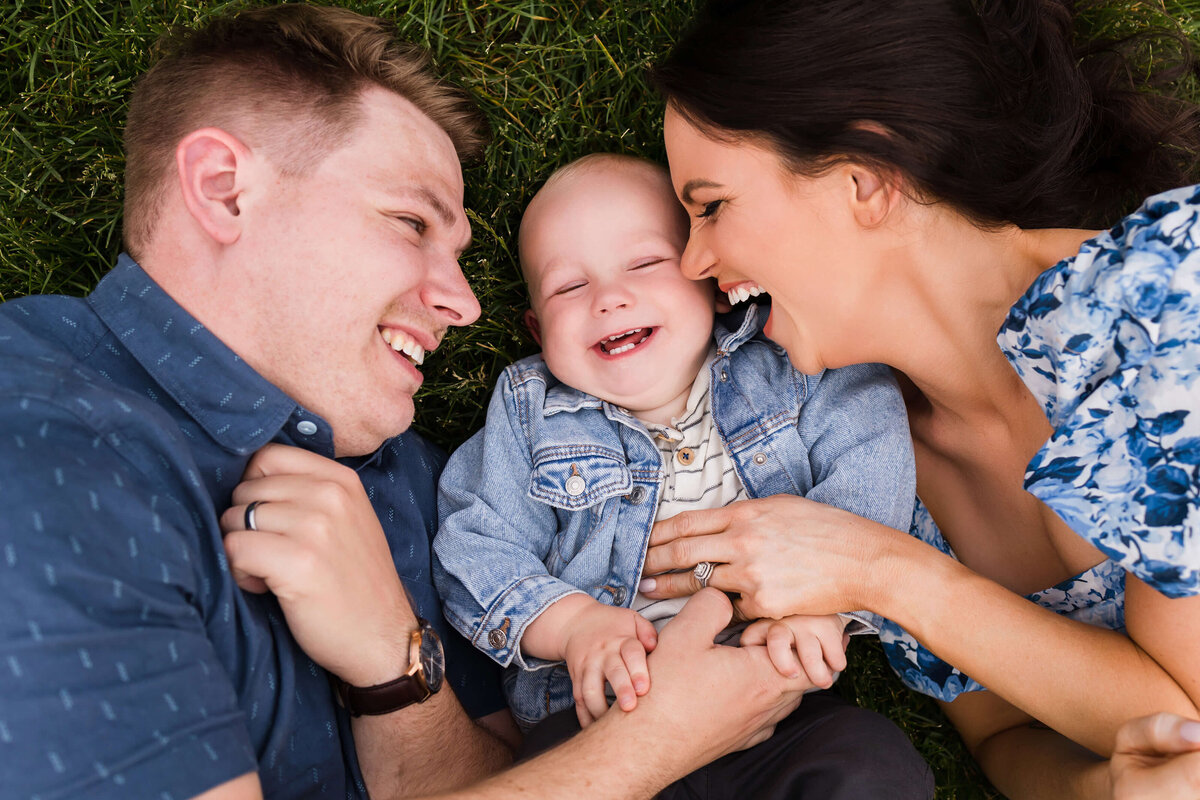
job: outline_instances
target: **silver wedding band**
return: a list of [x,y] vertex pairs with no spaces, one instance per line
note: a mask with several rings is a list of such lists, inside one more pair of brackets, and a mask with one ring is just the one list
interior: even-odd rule
[[706,588],[715,568],[714,562],[703,561],[697,564],[693,570],[693,574],[701,588]]
[[265,501],[253,501],[247,505],[244,516],[244,526],[246,530],[257,531],[255,515],[256,508]]

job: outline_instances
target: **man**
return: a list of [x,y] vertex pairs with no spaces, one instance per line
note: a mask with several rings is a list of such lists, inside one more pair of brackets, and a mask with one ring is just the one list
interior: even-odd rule
[[[393,40],[385,24],[338,9],[286,6],[221,19],[172,47],[134,91],[126,133],[126,254],[86,300],[35,296],[0,306],[0,667],[0,784],[6,797],[405,797],[474,783],[510,762],[511,722],[494,692],[494,678],[465,647],[447,651],[448,686],[437,693],[437,649],[424,617],[443,627],[428,572],[437,454],[408,428],[422,360],[450,326],[471,324],[480,310],[456,263],[469,240],[459,159],[480,149],[480,126],[462,97],[429,74],[420,53]],[[478,786],[469,796],[642,796],[734,747],[758,741],[796,704],[805,683],[778,678],[763,649],[714,648],[710,641],[730,613],[724,597],[707,591],[664,633],[651,667],[655,688],[631,715],[613,711],[566,746]]]

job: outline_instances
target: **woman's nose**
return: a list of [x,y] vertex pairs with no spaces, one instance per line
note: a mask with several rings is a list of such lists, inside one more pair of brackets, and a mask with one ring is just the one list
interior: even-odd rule
[[704,244],[700,237],[694,235],[689,238],[681,257],[680,264],[682,273],[689,279],[696,280],[713,276],[712,269],[715,264],[715,260],[711,252]]

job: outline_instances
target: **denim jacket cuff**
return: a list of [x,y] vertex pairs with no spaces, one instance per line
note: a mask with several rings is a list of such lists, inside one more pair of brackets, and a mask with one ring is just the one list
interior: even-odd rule
[[536,658],[527,658],[521,653],[520,642],[528,626],[555,602],[571,594],[587,594],[567,583],[547,574],[524,577],[510,585],[487,610],[480,621],[473,638],[473,644],[503,666],[515,665],[526,670],[541,669],[560,663]]

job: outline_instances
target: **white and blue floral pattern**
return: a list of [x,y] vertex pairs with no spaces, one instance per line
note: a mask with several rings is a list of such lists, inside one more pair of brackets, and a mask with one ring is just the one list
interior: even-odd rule
[[[1200,249],[1200,187],[1186,187],[1155,196],[1114,228],[1084,244],[1079,253],[1041,274],[1011,310],[997,337],[1002,350],[1044,409],[1055,431],[1027,466],[1025,488],[1057,513],[1074,530],[1108,556],[1104,563],[1028,598],[1063,615],[1108,628],[1124,630],[1124,578],[1126,570],[1171,598],[1200,594]],[[888,658],[907,685],[945,701],[983,687],[929,652],[901,628],[888,620],[880,632]],[[924,506],[917,501],[911,534],[953,555]]]

